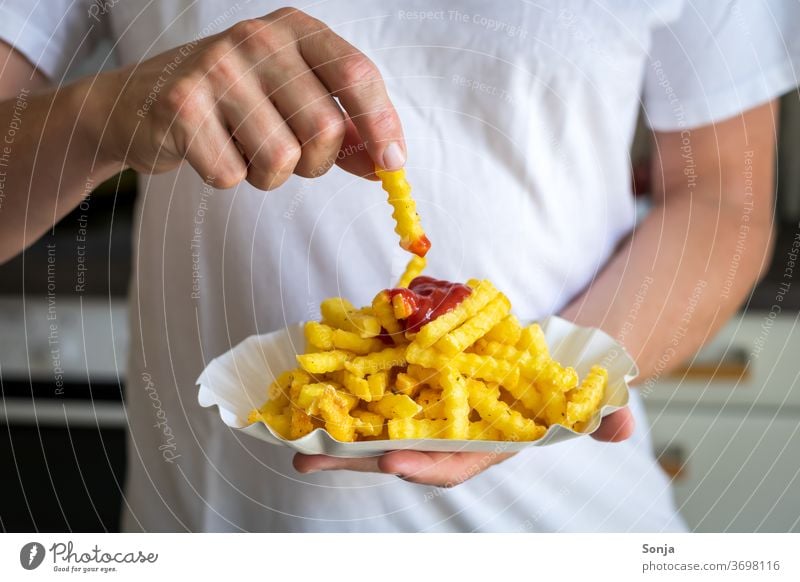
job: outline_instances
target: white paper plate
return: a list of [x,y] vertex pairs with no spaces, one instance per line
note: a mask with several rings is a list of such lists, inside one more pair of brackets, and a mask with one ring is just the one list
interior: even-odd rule
[[288,441],[280,437],[262,422],[248,425],[247,419],[250,411],[264,404],[269,384],[283,371],[297,367],[295,355],[304,351],[303,325],[299,324],[268,334],[249,337],[228,352],[212,360],[197,380],[199,386],[198,401],[202,407],[217,406],[222,420],[228,426],[264,441],[285,446],[306,454],[323,454],[340,457],[361,457],[378,455],[390,450],[405,449],[446,452],[459,451],[490,452],[515,452],[528,447],[549,445],[594,432],[599,425],[601,418],[627,405],[629,384],[638,373],[635,363],[623,347],[602,331],[578,326],[559,317],[551,316],[541,323],[553,358],[564,365],[574,367],[582,379],[594,363],[608,368],[609,382],[600,410],[580,433],[559,425],[552,426],[540,440],[523,442],[423,439],[390,440],[344,443],[334,440],[324,429],[317,429],[300,439]]

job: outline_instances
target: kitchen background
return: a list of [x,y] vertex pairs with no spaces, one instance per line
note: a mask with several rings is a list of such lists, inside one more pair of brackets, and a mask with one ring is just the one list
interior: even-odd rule
[[[100,186],[90,198],[23,254],[0,268],[0,531],[118,531],[125,462],[124,436],[126,423],[123,392],[127,343],[126,294],[131,262],[131,229],[137,177],[128,171]],[[782,100],[778,196],[775,218],[778,236],[772,267],[740,313],[692,363],[642,387],[651,421],[655,451],[665,471],[673,478],[678,508],[695,531],[800,531],[800,360],[800,281],[781,287],[788,254],[800,225],[800,103],[795,92]],[[646,176],[640,171],[647,156],[646,139],[638,139],[632,154],[642,208],[646,208]],[[74,72],[75,76],[96,67],[92,60]]]

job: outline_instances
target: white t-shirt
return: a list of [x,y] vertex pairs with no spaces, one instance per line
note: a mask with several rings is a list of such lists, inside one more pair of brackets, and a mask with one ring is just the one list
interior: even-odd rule
[[[628,153],[642,100],[651,127],[664,130],[685,129],[736,114],[793,88],[800,47],[798,29],[800,6],[795,2],[685,3],[681,0],[513,1],[328,1],[315,3],[307,9],[368,54],[380,66],[405,128],[409,154],[407,169],[432,246],[428,273],[451,281],[486,276],[508,294],[519,317],[540,317],[558,311],[594,277],[635,222]],[[399,248],[383,191],[336,168],[317,181],[293,178],[279,190],[264,194],[244,183],[232,191],[209,191],[188,166],[174,172],[140,179],[139,217],[135,229],[135,272],[130,294],[132,336],[126,400],[130,429],[125,525],[130,530],[401,531],[669,531],[685,529],[672,501],[669,483],[654,460],[640,399],[634,395],[631,405],[638,422],[635,436],[622,444],[604,444],[588,438],[524,452],[451,490],[422,487],[389,476],[335,471],[302,476],[291,469],[291,451],[228,430],[213,411],[198,407],[194,382],[205,363],[248,336],[316,317],[319,300],[339,294],[361,305],[397,278],[408,257]],[[0,33],[53,79],[60,79],[68,63],[101,35],[111,36],[120,63],[131,63],[279,7],[278,2],[172,1],[8,0],[0,6]]]

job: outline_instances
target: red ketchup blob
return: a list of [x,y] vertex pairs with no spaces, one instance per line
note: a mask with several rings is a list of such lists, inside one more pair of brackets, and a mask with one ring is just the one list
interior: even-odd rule
[[387,290],[392,301],[396,295],[401,297],[410,314],[405,320],[405,331],[413,331],[442,315],[452,310],[458,305],[471,293],[471,289],[463,284],[440,280],[425,276],[420,276],[412,280],[408,288],[391,289]]
[[406,250],[407,250],[420,257],[424,257],[427,253],[431,246],[429,239],[424,235],[423,235],[412,242]]

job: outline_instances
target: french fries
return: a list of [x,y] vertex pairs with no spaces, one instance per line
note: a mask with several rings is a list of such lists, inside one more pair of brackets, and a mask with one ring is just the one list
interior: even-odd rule
[[250,413],[249,422],[264,422],[285,439],[299,439],[320,427],[341,442],[386,439],[435,439],[529,441],[540,439],[553,424],[581,431],[601,405],[608,381],[607,370],[597,365],[580,381],[575,370],[552,359],[542,330],[537,323],[523,327],[511,311],[510,301],[487,280],[471,280],[464,286],[421,276],[426,264],[424,256],[430,245],[421,225],[404,171],[377,171],[393,208],[402,247],[415,254],[395,288],[380,291],[369,306],[357,310],[346,298],[328,298],[321,303],[322,321],[305,323],[306,353],[297,356],[298,368],[280,374],[268,389],[268,402]]
[[[423,438],[471,440],[528,441],[540,439],[551,425],[558,424],[580,431],[601,405],[608,379],[606,369],[595,365],[580,383],[576,371],[551,359],[542,329],[536,324],[523,327],[511,313],[509,300],[487,281],[471,280],[469,296],[412,333],[391,309],[390,290],[380,291],[370,306],[357,310],[341,299],[328,300],[322,312],[325,323],[308,322],[304,328],[309,352],[296,356],[300,368],[281,374],[269,388],[269,401],[249,415],[252,422],[262,421],[287,440],[301,438],[316,428],[324,428],[333,438],[345,442],[361,440]],[[358,329],[367,329],[364,321],[380,321],[381,331],[364,338]],[[353,322],[352,314],[360,314],[360,327]]]

